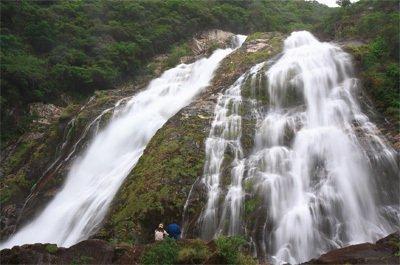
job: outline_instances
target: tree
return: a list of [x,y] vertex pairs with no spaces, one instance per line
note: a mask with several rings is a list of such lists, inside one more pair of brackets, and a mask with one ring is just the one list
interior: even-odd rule
[[337,0],[336,2],[339,6],[343,7],[347,7],[351,5],[351,1],[349,0]]

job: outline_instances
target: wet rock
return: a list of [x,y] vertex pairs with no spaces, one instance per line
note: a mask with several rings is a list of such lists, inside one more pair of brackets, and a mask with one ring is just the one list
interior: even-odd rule
[[[69,248],[59,248],[53,244],[35,244],[19,246],[16,246],[10,249],[4,249],[0,251],[0,257],[2,264],[111,264],[118,263],[118,260],[122,258],[117,255],[117,249],[106,242],[101,240],[85,240]],[[136,264],[132,262],[138,255],[134,255],[123,259],[124,264]]]
[[253,40],[247,43],[246,48],[246,52],[251,53],[253,53],[259,51],[264,48],[269,47],[269,44],[267,44],[267,40],[265,39],[255,39],[257,40]]
[[29,113],[32,115],[36,116],[37,118],[32,121],[36,123],[47,125],[56,120],[60,117],[62,110],[58,107],[52,104],[46,104],[42,103],[38,102],[40,103],[35,103],[29,104]]
[[230,44],[231,39],[234,35],[233,33],[215,29],[212,30],[206,31],[201,33],[193,39],[190,45],[191,48],[196,56],[199,55],[205,54],[212,46],[216,46],[224,48],[225,47]]
[[400,252],[399,248],[400,244],[400,235],[398,231],[378,241],[374,244],[370,243],[366,243],[354,245],[334,250],[322,255],[318,258],[302,264],[399,264],[400,260]]
[[65,250],[60,254],[60,259],[63,261],[61,262],[69,264],[82,262],[92,264],[111,264],[113,259],[114,253],[114,248],[104,241],[100,240],[95,240],[86,240],[79,243]]
[[[146,243],[152,240],[154,228],[162,221],[167,223],[173,221],[181,222],[184,211],[184,205],[191,189],[190,208],[185,214],[184,221],[188,226],[187,236],[196,237],[198,233],[198,217],[205,203],[206,196],[204,187],[199,184],[192,188],[193,183],[202,176],[205,157],[204,146],[214,115],[214,109],[218,96],[255,63],[269,59],[280,51],[282,46],[283,35],[278,33],[267,33],[254,42],[269,43],[259,50],[248,54],[245,49],[239,49],[223,60],[210,86],[188,106],[184,108],[168,121],[156,134],[150,141],[138,163],[126,179],[124,183],[114,200],[109,215],[105,218],[104,227],[93,237],[120,242],[127,242]],[[196,37],[199,43],[208,43],[215,41],[221,44],[229,40],[233,34],[220,31],[212,31]],[[198,52],[203,51],[205,46],[199,45]]]

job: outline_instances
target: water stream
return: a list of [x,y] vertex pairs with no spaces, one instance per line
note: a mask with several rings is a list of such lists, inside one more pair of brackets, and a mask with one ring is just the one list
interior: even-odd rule
[[[214,72],[223,58],[232,52],[233,48],[225,49],[218,49],[208,58],[200,59],[191,64],[181,64],[174,68],[166,71],[158,78],[153,80],[145,90],[132,97],[123,108],[115,108],[117,112],[106,127],[97,133],[83,153],[73,162],[65,183],[61,190],[37,218],[21,229],[7,241],[1,244],[1,249],[29,243],[54,243],[60,246],[67,247],[87,238],[98,230],[100,224],[104,217],[113,198],[126,177],[135,165],[142,154],[147,144],[162,125],[182,108],[189,104],[194,97],[209,85]],[[235,48],[241,45],[246,37],[238,34],[234,39]]]
[[[352,244],[375,241],[399,228],[399,168],[396,160],[397,154],[386,142],[377,128],[362,111],[357,99],[359,83],[354,76],[351,57],[333,44],[318,41],[313,35],[305,31],[292,33],[285,41],[283,54],[270,66],[260,64],[238,79],[219,99],[214,113],[215,117],[206,146],[206,161],[202,182],[208,189],[206,205],[199,219],[202,238],[210,239],[221,234],[232,235],[244,235],[251,239],[258,257],[265,257],[275,264],[304,262],[332,249]],[[255,123],[253,148],[245,157],[240,146],[244,136],[240,107],[244,100],[241,91],[245,86],[245,79],[251,79],[251,94],[248,100]],[[249,217],[243,210],[245,202],[253,207]],[[265,93],[267,101],[258,99],[260,90]],[[226,163],[232,163],[230,174],[226,175]]]

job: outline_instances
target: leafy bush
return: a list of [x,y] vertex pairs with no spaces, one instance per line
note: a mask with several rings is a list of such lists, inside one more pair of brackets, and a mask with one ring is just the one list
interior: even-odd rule
[[158,264],[167,265],[171,265],[176,263],[178,255],[178,245],[174,239],[167,238],[162,241],[157,242],[147,249],[141,257],[141,264],[153,265]]
[[172,67],[178,64],[179,63],[179,59],[185,56],[187,56],[191,54],[191,51],[188,45],[186,43],[180,45],[174,46],[170,52],[167,60],[166,63],[168,67]]
[[186,244],[179,250],[178,257],[178,262],[181,264],[199,264],[204,263],[205,259],[206,261],[210,254],[210,252],[204,242],[200,240],[195,240]]
[[240,265],[256,265],[258,264],[257,260],[250,256],[251,255],[246,255],[242,253],[239,253],[237,259],[237,264]]
[[395,121],[398,120],[398,115],[400,108],[400,100],[398,96],[400,92],[400,66],[398,62],[392,61],[389,54],[389,48],[386,42],[383,38],[379,37],[372,41],[369,45],[366,45],[355,50],[356,57],[361,61],[361,74],[364,79],[364,86],[367,91],[373,98],[378,108],[385,114],[393,117]]
[[246,240],[242,237],[240,236],[236,236],[230,237],[222,236],[215,240],[215,241],[217,248],[218,254],[225,260],[227,264],[236,264],[238,263],[239,251],[242,246],[246,244]]

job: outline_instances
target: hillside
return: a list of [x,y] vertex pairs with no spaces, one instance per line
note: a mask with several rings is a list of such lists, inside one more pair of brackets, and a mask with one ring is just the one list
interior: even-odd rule
[[1,77],[2,89],[1,102],[2,106],[1,115],[3,124],[1,134],[3,144],[28,130],[28,124],[34,117],[29,112],[29,103],[38,102],[53,103],[62,107],[75,103],[80,104],[96,90],[112,89],[121,84],[140,79],[143,75],[152,74],[152,67],[145,65],[156,55],[168,52],[170,57],[166,63],[168,67],[175,66],[178,58],[190,52],[184,42],[199,31],[215,28],[241,33],[260,31],[278,31],[287,32],[298,29],[309,29],[320,22],[324,14],[328,12],[328,8],[315,2],[295,1],[180,1],[141,1],[137,2],[125,1],[112,2],[106,1],[5,1],[1,2]]
[[[160,252],[170,264],[259,264],[382,263],[397,260],[399,243],[398,234],[388,235],[399,229],[398,222],[400,125],[399,72],[399,7],[397,1],[361,1],[337,8],[329,8],[313,1],[172,1],[42,1],[7,1],[1,3],[1,65],[2,103],[0,199],[1,248],[30,243],[25,246],[2,250],[1,255],[7,262],[19,264],[34,256],[38,263],[125,263],[144,264],[161,263],[157,258]],[[153,244],[154,230],[160,222],[181,224],[184,240]]]

